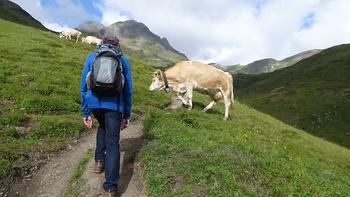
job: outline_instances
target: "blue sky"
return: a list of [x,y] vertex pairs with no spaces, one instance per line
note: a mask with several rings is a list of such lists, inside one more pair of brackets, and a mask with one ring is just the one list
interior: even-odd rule
[[315,23],[315,18],[316,18],[315,16],[316,12],[312,12],[308,14],[307,15],[307,16],[303,18],[305,19],[303,19],[301,29],[308,29],[312,27]]
[[100,22],[105,25],[109,25],[118,21],[133,19],[144,23],[155,33],[162,37],[166,37],[175,48],[186,54],[189,58],[206,62],[215,62],[226,65],[233,64],[246,64],[262,58],[270,58],[281,59],[306,50],[317,49],[350,42],[350,25],[347,25],[350,17],[350,0],[344,0],[242,0],[151,0],[134,0],[130,1],[106,0],[13,0],[50,29],[60,30],[66,27],[76,27],[81,23],[88,20]]
[[[70,2],[69,3],[74,5],[77,7],[81,8],[82,11],[86,13],[86,17],[82,18],[84,20],[89,20],[100,21],[102,17],[102,13],[98,6],[101,1],[97,0],[70,0]],[[43,10],[54,10],[58,9],[64,11],[66,5],[65,1],[59,0],[41,0],[39,1]],[[67,16],[69,17],[58,17],[53,20],[52,21],[62,26],[72,26],[74,27],[79,25],[82,21],[81,19],[75,21],[74,16],[71,16],[72,12],[71,14],[67,13],[59,13]],[[66,11],[69,12],[69,9]]]

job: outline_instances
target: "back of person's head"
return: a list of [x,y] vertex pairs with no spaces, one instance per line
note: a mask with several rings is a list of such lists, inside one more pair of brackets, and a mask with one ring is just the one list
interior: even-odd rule
[[107,36],[104,36],[102,40],[103,44],[109,44],[117,46],[119,46],[119,40],[117,36],[109,35],[105,35]]

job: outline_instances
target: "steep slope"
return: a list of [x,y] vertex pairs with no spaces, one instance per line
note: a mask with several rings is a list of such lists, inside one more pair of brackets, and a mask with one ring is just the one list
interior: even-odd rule
[[233,67],[236,69],[231,69],[231,73],[255,74],[272,72],[279,69],[291,66],[300,61],[303,59],[310,57],[320,52],[322,50],[309,50],[311,51],[306,51],[295,55],[284,59],[280,61],[271,58],[259,60],[244,66],[238,67]]
[[40,22],[35,19],[28,13],[19,6],[11,1],[7,0],[0,0],[0,18],[17,23],[41,29],[46,30],[46,29]]
[[166,38],[161,38],[157,35],[151,32],[147,26],[142,23],[133,20],[129,20],[124,22],[118,22],[108,26],[100,29],[98,33],[93,33],[101,26],[99,25],[93,25],[99,27],[97,28],[93,27],[90,25],[86,25],[82,24],[81,26],[85,26],[85,28],[78,27],[84,32],[89,35],[94,35],[101,38],[104,34],[109,33],[118,35],[120,37],[121,43],[127,46],[129,52],[138,57],[144,60],[146,64],[157,67],[166,67],[178,62],[179,61],[187,59],[187,57],[183,54],[178,51],[171,46]]
[[200,111],[208,103],[208,98],[194,95],[195,105],[193,111],[183,110],[171,111],[156,109],[151,111],[145,122],[145,138],[150,142],[140,150],[139,159],[144,169],[143,173],[147,183],[150,196],[291,196],[350,196],[350,151],[337,145],[328,142],[286,125],[275,119],[236,102],[229,121],[222,122],[223,107],[221,103],[207,114]]
[[237,75],[237,84],[239,92],[237,94],[242,102],[246,103],[261,111],[269,114],[290,124],[310,132],[313,134],[348,147],[350,147],[350,49],[350,45],[342,45],[327,49],[309,58],[302,60],[293,66],[270,73],[253,76],[247,75]]

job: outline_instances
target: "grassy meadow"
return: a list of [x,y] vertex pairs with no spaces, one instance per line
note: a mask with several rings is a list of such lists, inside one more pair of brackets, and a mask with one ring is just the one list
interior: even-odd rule
[[[133,117],[143,116],[144,122],[144,133],[145,145],[140,151],[136,159],[141,165],[149,196],[350,196],[350,151],[337,145],[312,136],[237,102],[230,114],[230,121],[223,122],[223,103],[218,104],[206,114],[200,111],[210,100],[205,96],[194,94],[194,110],[181,109],[174,111],[163,109],[170,101],[170,97],[163,92],[149,92],[148,87],[151,81],[152,67],[144,64],[143,60],[126,50],[132,66],[133,80]],[[86,53],[94,47],[65,40],[60,40],[57,35],[5,21],[0,19],[1,28],[0,34],[0,178],[15,174],[20,166],[64,147],[69,141],[85,131],[82,124],[79,106],[80,98],[79,91],[80,75]]]

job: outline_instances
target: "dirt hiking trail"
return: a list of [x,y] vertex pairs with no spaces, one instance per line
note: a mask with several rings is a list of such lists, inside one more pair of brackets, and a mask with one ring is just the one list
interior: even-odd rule
[[[121,165],[120,179],[118,189],[119,196],[128,197],[146,197],[142,191],[143,187],[142,181],[140,181],[139,167],[134,161],[137,152],[141,147],[143,142],[141,137],[142,135],[142,122],[133,122],[126,130],[121,132],[120,148],[121,150]],[[83,188],[82,196],[90,197],[103,196],[104,192],[103,191],[102,184],[104,181],[104,174],[97,174],[92,172],[94,165],[94,159],[91,159],[82,177],[86,180],[86,184]]]
[[[75,167],[82,157],[84,157],[90,148],[95,148],[96,136],[95,128],[94,131],[89,131],[88,135],[83,137],[73,146],[69,145],[67,150],[63,151],[56,156],[52,158],[43,166],[29,178],[25,178],[12,186],[8,194],[9,197],[15,196],[32,197],[62,197],[67,189],[67,185]],[[122,131],[120,137],[121,164],[120,179],[118,188],[119,196],[132,197],[145,197],[143,190],[143,185],[141,180],[140,182],[139,166],[134,162],[136,154],[141,147],[143,142],[141,137],[142,135],[142,121],[133,121],[128,128]],[[89,197],[103,196],[104,192],[102,186],[104,179],[104,174],[96,174],[92,172],[95,159],[91,158],[82,177],[86,183],[83,187],[80,196]]]

